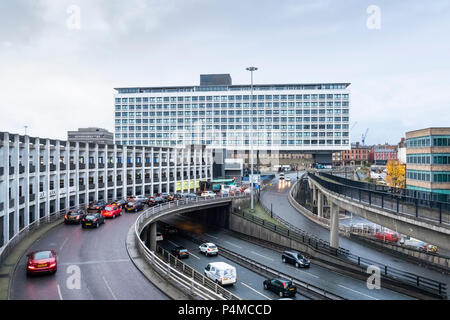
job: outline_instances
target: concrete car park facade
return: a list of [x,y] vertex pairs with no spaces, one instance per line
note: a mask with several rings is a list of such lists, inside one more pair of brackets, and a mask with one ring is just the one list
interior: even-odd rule
[[109,201],[124,198],[128,195],[152,195],[163,192],[195,192],[200,181],[210,180],[212,176],[212,150],[200,145],[189,145],[182,148],[145,146],[147,147],[72,142],[0,132],[0,253],[13,237],[33,222],[52,213],[95,200]]

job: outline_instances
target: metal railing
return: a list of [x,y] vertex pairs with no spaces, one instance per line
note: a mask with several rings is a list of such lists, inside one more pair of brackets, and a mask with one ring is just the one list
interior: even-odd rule
[[[347,253],[339,255],[340,258],[345,259],[359,266],[364,273],[368,266],[375,266],[379,267],[382,275],[392,279],[424,290],[444,297],[447,295],[446,288],[446,284],[438,281],[434,280],[409,272],[404,271],[378,262],[373,260],[362,257],[351,253],[346,249],[342,249]],[[322,247],[318,246],[317,250],[328,247],[330,243],[319,239],[322,244]],[[292,195],[295,185],[295,183],[289,192],[289,196],[295,201],[295,197]]]
[[158,273],[174,282],[177,286],[193,295],[205,300],[240,300],[240,298],[217,284],[199,272],[188,266],[169,254],[163,249],[157,249],[157,252],[151,251],[140,238],[141,233],[145,227],[165,215],[186,209],[198,207],[201,204],[212,204],[224,200],[228,201],[233,199],[246,198],[246,194],[240,194],[235,196],[223,195],[212,197],[198,197],[194,199],[176,200],[162,204],[159,204],[148,209],[137,218],[135,225],[135,237],[138,249],[144,258]]
[[42,217],[34,221],[26,226],[22,229],[7,242],[3,249],[0,253],[0,263],[2,263],[10,253],[12,249],[16,246],[16,244],[23,240],[30,232],[39,228],[40,226],[49,224],[57,220],[66,214],[69,210],[85,206],[84,203],[76,206],[72,206],[68,208],[51,213],[47,216]]
[[327,190],[346,197],[356,202],[367,204],[372,207],[381,208],[393,214],[401,214],[430,222],[437,223],[441,225],[450,225],[450,203],[426,200],[389,192],[372,190],[343,184],[322,179],[317,175],[309,172],[308,177]]
[[[306,291],[322,298],[334,300],[345,300],[345,298],[332,293],[328,291],[318,287],[310,284],[298,278],[293,277],[292,275],[288,275],[267,266],[261,263],[251,259],[243,255],[237,253],[218,245],[216,245],[219,249],[220,254],[242,265],[249,267],[256,272],[265,276],[274,278],[276,277],[290,280],[297,286],[302,288]],[[183,233],[183,237],[187,237],[188,238],[195,243],[200,244],[208,241],[204,239],[199,239]]]

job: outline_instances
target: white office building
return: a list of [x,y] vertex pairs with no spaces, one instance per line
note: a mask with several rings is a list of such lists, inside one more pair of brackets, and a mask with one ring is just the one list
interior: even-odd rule
[[184,148],[125,146],[61,141],[0,132],[0,253],[9,240],[33,222],[60,210],[75,206],[82,205],[94,200],[110,200],[123,199],[128,195],[152,195],[163,192],[196,192],[201,181],[212,180],[212,151],[204,146],[188,145]]
[[327,154],[331,164],[331,152],[350,149],[350,133],[349,124],[350,96],[349,83],[287,84],[254,85],[253,98],[251,103],[250,85],[231,85],[231,76],[227,75],[201,75],[200,86],[145,87],[116,88],[115,101],[115,144],[170,146],[182,146],[188,144],[198,144],[207,145],[213,148],[225,148],[229,151],[240,152],[250,150],[250,139],[253,139],[254,150],[271,153],[294,152],[319,154]]

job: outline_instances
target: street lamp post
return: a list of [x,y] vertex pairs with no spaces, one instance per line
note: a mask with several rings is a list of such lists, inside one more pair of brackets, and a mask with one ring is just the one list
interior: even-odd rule
[[[250,128],[251,126],[250,135],[250,140],[251,152],[250,156],[251,168],[250,182],[251,192],[251,211],[255,210],[254,209],[254,203],[253,172],[253,136],[252,132],[253,122],[253,113],[251,116]],[[252,66],[247,68],[246,69],[246,70],[251,72],[251,87],[250,106],[250,110],[252,110],[253,104],[253,72],[259,69],[257,68]]]

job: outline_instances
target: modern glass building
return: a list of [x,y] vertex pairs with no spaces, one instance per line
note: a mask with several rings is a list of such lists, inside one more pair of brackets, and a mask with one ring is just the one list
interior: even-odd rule
[[406,183],[408,189],[420,191],[432,192],[435,199],[441,199],[447,201],[450,199],[450,127],[445,128],[430,128],[413,131],[406,133],[406,155],[407,159],[406,172],[407,178]]
[[316,154],[329,154],[330,164],[332,151],[346,150],[350,149],[350,131],[349,127],[350,107],[350,83],[285,84],[276,84],[254,85],[253,100],[250,94],[250,85],[232,85],[230,75],[201,75],[200,86],[147,87],[116,88],[115,101],[115,144],[169,146],[182,146],[188,144],[198,144],[207,145],[213,148],[225,148],[230,151],[249,151],[251,138],[254,143],[254,150],[266,152],[308,152]]

